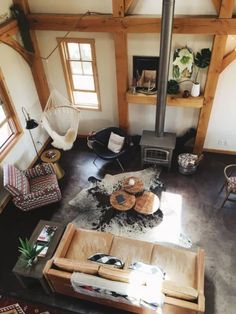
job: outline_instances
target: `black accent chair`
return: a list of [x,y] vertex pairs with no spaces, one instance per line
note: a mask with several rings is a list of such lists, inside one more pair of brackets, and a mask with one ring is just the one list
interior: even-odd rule
[[[124,169],[119,159],[120,156],[124,154],[127,150],[129,146],[129,139],[126,133],[121,129],[117,127],[108,127],[110,128],[105,128],[98,131],[89,136],[88,139],[93,150],[97,156],[96,157],[93,162],[95,164],[96,159],[99,157],[105,160],[110,160],[108,161],[116,160],[123,172],[125,170]],[[125,138],[123,147],[119,153],[116,153],[108,149],[108,144],[111,132],[112,132],[121,136]]]

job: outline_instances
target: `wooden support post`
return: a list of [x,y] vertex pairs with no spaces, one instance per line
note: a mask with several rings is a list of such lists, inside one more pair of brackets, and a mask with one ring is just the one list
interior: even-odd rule
[[[206,135],[209,121],[213,104],[215,94],[217,86],[223,60],[224,56],[227,39],[227,35],[215,35],[212,50],[211,62],[209,68],[206,83],[204,94],[204,104],[202,109],[201,109],[196,138],[194,148],[194,152],[197,154],[201,153],[203,150]],[[219,19],[224,18],[231,18],[233,11],[233,0],[222,0],[221,3],[220,11],[219,15]]]
[[216,10],[217,14],[218,15],[219,15],[221,4],[221,0],[212,0],[212,2]]
[[[46,105],[50,92],[46,76],[41,58],[39,57],[40,55],[36,36],[35,31],[31,30],[30,32],[31,34],[31,38],[32,40],[35,53],[33,56],[32,61],[31,70],[35,84],[38,95],[42,107],[43,109]],[[26,15],[30,12],[29,9],[28,1],[26,0],[13,0],[13,3],[19,5],[23,10]]]
[[124,17],[125,13],[125,0],[112,0],[113,6],[113,17]]
[[128,86],[128,68],[127,45],[127,34],[123,32],[116,32],[118,33],[114,33],[115,51],[116,61],[116,70],[117,92],[118,109],[119,119],[119,126],[127,132],[129,127],[128,120],[128,103],[126,99],[126,94]]
[[19,53],[25,60],[28,64],[30,67],[32,64],[32,54],[28,53],[26,49],[17,42],[11,35],[7,34],[5,36],[1,36],[0,38],[0,42],[2,42],[9,46]]
[[131,6],[134,2],[134,0],[125,0],[125,14],[127,14]]
[[[121,30],[113,34],[114,38],[115,49],[116,65],[116,73],[117,91],[118,111],[119,121],[119,125],[124,131],[128,132],[128,104],[126,98],[126,94],[128,86],[128,68],[127,45],[127,34]],[[125,11],[125,0],[113,0],[113,17],[117,18],[118,17],[124,17]]]

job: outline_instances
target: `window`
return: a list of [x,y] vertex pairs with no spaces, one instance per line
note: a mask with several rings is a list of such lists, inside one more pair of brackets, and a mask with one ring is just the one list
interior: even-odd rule
[[19,125],[19,123],[14,111],[9,94],[6,87],[2,73],[0,72],[0,158],[2,158],[9,150],[15,142],[16,139],[20,133],[21,129]]
[[95,48],[95,43],[93,39],[62,39],[58,39],[59,42],[60,52],[69,94],[72,102],[77,106],[82,109],[100,109],[100,101],[98,83],[97,71],[96,67]]

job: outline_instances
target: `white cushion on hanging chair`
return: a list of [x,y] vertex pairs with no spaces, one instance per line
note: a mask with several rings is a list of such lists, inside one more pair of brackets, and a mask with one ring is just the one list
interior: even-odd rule
[[57,148],[65,150],[71,149],[75,140],[77,136],[79,123],[79,110],[74,107],[66,105],[59,105],[55,108],[55,102],[51,108],[47,109],[47,107],[51,107],[47,105],[41,119],[42,125],[48,133],[53,140],[52,145]]

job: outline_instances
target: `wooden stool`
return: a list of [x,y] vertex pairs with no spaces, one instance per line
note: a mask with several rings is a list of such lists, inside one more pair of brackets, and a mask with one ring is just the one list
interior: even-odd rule
[[[112,193],[110,197],[110,204],[116,209],[120,211],[126,211],[134,207],[136,199],[134,195],[129,194],[122,190],[120,190]],[[123,197],[125,202],[119,203],[117,198],[119,195]]]
[[[131,194],[137,194],[143,192],[144,188],[144,185],[141,179],[137,177],[127,177],[123,182],[122,186],[125,191]],[[132,181],[135,183],[131,185],[130,182]]]
[[160,202],[158,196],[157,197],[154,193],[145,191],[142,196],[136,198],[136,203],[134,209],[136,211],[139,213],[149,215],[155,213],[158,209],[160,205]]
[[52,163],[53,167],[57,177],[57,179],[61,179],[64,176],[65,172],[61,167],[59,164],[59,162],[61,155],[60,151],[56,149],[48,149],[50,150],[45,150],[40,157],[42,161],[48,163]]

